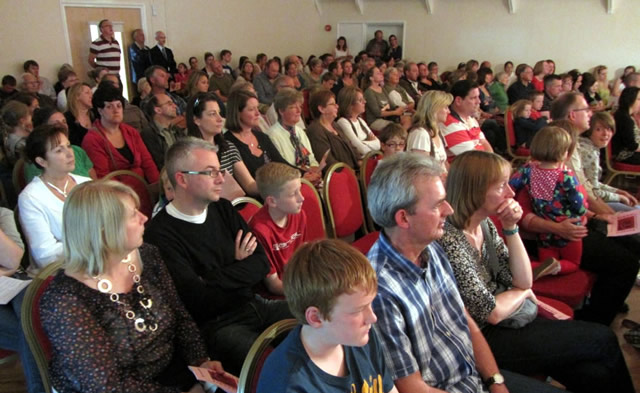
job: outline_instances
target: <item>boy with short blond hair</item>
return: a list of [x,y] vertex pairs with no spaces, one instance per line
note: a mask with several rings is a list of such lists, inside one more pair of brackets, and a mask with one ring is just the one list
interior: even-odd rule
[[377,293],[377,278],[371,265],[364,255],[343,241],[332,239],[325,239],[304,244],[295,252],[285,270],[284,287],[290,310],[300,323],[274,351],[267,359],[262,370],[257,393],[276,392],[301,392],[318,393],[348,392],[397,393],[386,366],[380,342],[371,327],[377,320],[372,308],[372,303]]
[[261,196],[265,205],[255,214],[249,222],[251,228],[256,237],[267,253],[271,268],[269,273],[263,281],[266,290],[259,290],[260,294],[269,298],[281,298],[284,294],[282,286],[282,275],[287,262],[295,250],[307,240],[306,221],[306,214],[301,210],[304,199],[301,194],[300,171],[286,164],[271,162],[258,169],[256,173],[256,182]]

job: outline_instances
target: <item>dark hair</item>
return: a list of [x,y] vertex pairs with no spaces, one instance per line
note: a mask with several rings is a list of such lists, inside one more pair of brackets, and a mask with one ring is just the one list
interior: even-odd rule
[[59,70],[59,71],[57,75],[58,81],[62,82],[61,83],[66,81],[69,77],[73,76],[77,76],[76,72],[74,70],[64,67]]
[[[345,37],[344,36],[340,36],[337,40],[336,43],[336,49],[343,50],[347,50],[348,48],[347,41]],[[340,48],[339,42],[341,41],[339,40],[344,40],[344,44],[343,48]]]
[[309,99],[309,107],[313,119],[317,119],[323,114],[319,111],[318,106],[323,106],[324,108],[331,98],[335,98],[335,95],[331,91],[327,89],[322,88],[317,90],[312,93]]
[[325,53],[320,56],[320,60],[322,60],[324,62],[327,58],[331,56],[332,58],[332,55],[328,53]]
[[332,73],[335,69],[337,69],[339,63],[336,61],[334,61],[330,63],[327,69],[328,69],[328,73]]
[[192,56],[190,57],[189,57],[188,61],[190,65],[192,59],[196,59],[197,61],[197,57],[193,56]]
[[429,62],[427,66],[428,70],[429,70],[433,69],[431,68],[438,65],[438,63],[434,61],[430,61],[432,62]]
[[393,34],[392,34],[388,36],[388,40],[390,41],[392,37],[397,39],[397,36]]
[[33,128],[46,124],[50,117],[54,114],[61,112],[57,108],[49,106],[44,106],[35,110],[32,116]]
[[240,56],[240,57],[238,62],[239,68],[241,71],[243,67],[245,61],[249,59],[247,56]]
[[223,57],[228,54],[232,54],[230,50],[224,49],[222,51],[221,49],[220,56],[221,61]]
[[11,100],[20,102],[26,105],[27,106],[31,106],[34,100],[35,100],[39,101],[38,97],[34,94],[33,93],[19,92],[19,93],[12,97]]
[[143,111],[147,118],[147,119],[152,120],[155,114],[155,108],[158,107],[159,102],[157,96],[158,95],[152,94],[149,98],[148,100],[143,107]]
[[313,54],[309,56],[306,63],[307,66],[310,66],[311,61],[315,59],[316,57],[317,56],[313,55]]
[[502,68],[506,68],[508,66],[506,65],[510,65],[513,66],[513,62],[512,61],[508,61],[504,63],[504,67]]
[[455,97],[460,97],[464,99],[469,93],[473,89],[478,87],[477,84],[467,80],[459,80],[451,88],[450,92],[453,96],[455,101]]
[[[200,139],[204,139],[200,130],[197,124],[195,124],[194,117],[201,118],[206,106],[206,102],[218,102],[215,94],[208,92],[204,93],[200,92],[192,97],[189,101],[187,107],[187,116],[186,120],[187,124],[187,135]],[[227,149],[227,143],[224,138],[223,133],[220,133],[214,136],[214,142],[218,147],[220,153]]]
[[100,30],[104,22],[110,21],[108,19],[104,19],[102,20],[98,23],[98,27]]
[[579,88],[579,91],[583,93],[585,96],[589,94],[589,89],[596,83],[596,79],[593,74],[589,73],[590,72],[586,72],[582,74],[582,83]]
[[39,66],[39,64],[34,60],[31,59],[24,62],[23,67],[24,72],[28,72],[28,69],[32,66],[40,67]]
[[329,80],[337,81],[337,76],[330,72],[327,72],[323,74],[321,78],[321,82],[325,82]]
[[525,63],[521,63],[516,67],[515,74],[518,80],[520,80],[520,75],[528,68],[532,68],[532,67]]
[[260,54],[257,54],[256,58],[256,62],[260,62],[262,59],[267,57],[267,55],[263,53],[258,53]]
[[472,59],[468,61],[467,62],[465,65],[466,70],[469,71],[475,66],[478,66],[479,64],[478,60]]
[[618,104],[618,111],[622,112],[627,118],[630,110],[637,98],[639,91],[640,93],[640,88],[636,87],[626,87],[622,92],[619,99]]
[[477,77],[478,85],[481,86],[485,85],[485,80],[487,75],[493,75],[493,71],[490,68],[486,67],[481,67],[477,72]]
[[62,127],[58,125],[51,125],[43,124],[34,128],[32,132],[28,135],[24,149],[24,154],[29,162],[33,163],[40,170],[44,169],[41,165],[36,162],[36,158],[39,157],[46,159],[47,146],[49,146],[49,150],[59,145],[60,143],[60,134],[67,135],[67,131]]
[[98,88],[94,93],[92,99],[92,106],[96,109],[101,109],[105,107],[105,103],[115,101],[120,101],[124,109],[125,102],[124,98],[121,93],[119,89],[113,86],[111,82],[105,81],[105,83],[101,82]]
[[243,130],[240,120],[240,114],[245,108],[248,102],[251,98],[258,99],[255,94],[247,90],[238,89],[231,92],[229,95],[227,103],[227,109],[225,126],[229,131],[236,132]]
[[550,75],[546,75],[543,79],[544,86],[545,88],[549,87],[552,83],[552,82],[557,80],[562,81],[562,77],[556,74],[548,74]]
[[[123,92],[123,87],[121,82],[118,77],[118,86],[116,86],[114,81],[107,79],[102,78],[104,79],[99,83],[97,88],[99,89],[101,87],[110,86],[117,89],[120,93],[121,96]],[[110,74],[108,75],[112,75],[116,76],[114,74]],[[123,106],[124,108],[124,103]]]
[[206,63],[206,59],[210,57],[214,57],[214,55],[210,52],[205,52],[204,55],[204,59]]
[[11,75],[7,75],[3,76],[1,84],[2,84],[2,86],[8,85],[11,86],[15,86],[17,85],[17,81],[16,78]]
[[162,66],[158,65],[152,65],[145,70],[145,77],[150,84],[151,85],[152,85],[151,78],[155,72],[155,71],[160,69],[166,72],[166,68]]
[[575,69],[571,70],[566,74],[571,75],[573,84],[575,84],[578,78],[581,74],[580,74],[579,70]]

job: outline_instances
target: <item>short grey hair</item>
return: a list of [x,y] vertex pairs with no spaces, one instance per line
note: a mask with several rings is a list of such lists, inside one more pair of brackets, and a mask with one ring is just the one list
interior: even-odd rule
[[430,157],[419,153],[405,152],[407,153],[398,153],[381,161],[377,166],[371,178],[367,193],[368,206],[371,216],[376,223],[384,228],[392,228],[396,226],[395,215],[398,210],[403,209],[412,214],[419,197],[415,187],[415,179],[419,176],[437,177],[443,173],[442,165]]
[[169,180],[174,188],[177,186],[175,176],[176,173],[185,170],[186,165],[190,163],[193,151],[198,149],[210,151],[217,153],[218,151],[218,147],[202,139],[191,137],[184,137],[177,140],[167,151],[165,161],[165,166]]

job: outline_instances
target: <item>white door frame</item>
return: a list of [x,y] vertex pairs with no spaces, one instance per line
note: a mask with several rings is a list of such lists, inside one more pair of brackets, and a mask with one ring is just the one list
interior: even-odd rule
[[[66,7],[98,8],[124,8],[137,9],[140,11],[141,25],[142,30],[147,32],[147,24],[146,5],[143,3],[126,3],[115,1],[102,1],[98,2],[92,1],[60,0],[63,26],[64,31],[66,54],[67,52],[67,63],[72,64],[72,58],[69,35],[66,17]],[[127,50],[123,49],[123,55]]]

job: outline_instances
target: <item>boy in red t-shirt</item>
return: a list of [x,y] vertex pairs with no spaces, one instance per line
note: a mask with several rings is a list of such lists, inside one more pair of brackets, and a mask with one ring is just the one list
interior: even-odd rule
[[256,181],[260,194],[264,201],[264,205],[252,218],[249,222],[250,227],[258,240],[265,250],[271,265],[271,270],[263,282],[266,289],[262,295],[271,298],[282,298],[284,294],[282,283],[282,276],[284,267],[295,250],[307,240],[306,223],[306,214],[301,210],[304,199],[301,193],[300,171],[290,166],[279,163],[271,162],[258,169],[256,173]]

